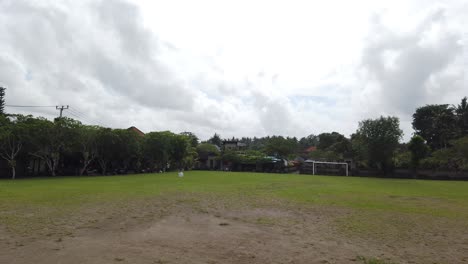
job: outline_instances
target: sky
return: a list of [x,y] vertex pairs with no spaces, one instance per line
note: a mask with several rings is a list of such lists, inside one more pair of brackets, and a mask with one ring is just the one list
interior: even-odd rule
[[[6,87],[6,105],[46,106],[69,105],[63,114],[88,124],[120,128],[135,126],[145,132],[169,130],[176,132],[190,131],[205,140],[217,132],[222,138],[275,135],[302,137],[312,134],[336,131],[347,136],[355,132],[361,120],[382,116],[398,116],[405,135],[403,141],[408,140],[413,132],[411,121],[415,108],[429,104],[458,104],[468,93],[468,0],[452,0],[374,1],[368,0],[340,1],[206,0],[195,1],[105,0],[0,0],[0,86]],[[60,113],[54,107],[14,108],[8,106],[6,111],[53,118]]]

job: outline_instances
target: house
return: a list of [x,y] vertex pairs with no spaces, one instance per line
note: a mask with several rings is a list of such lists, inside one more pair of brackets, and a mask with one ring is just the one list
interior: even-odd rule
[[195,166],[196,169],[209,170],[217,170],[221,168],[221,161],[219,155],[220,149],[218,146],[214,145],[218,150],[218,153],[211,153],[213,152],[199,154],[198,160]]
[[222,142],[223,150],[224,151],[234,151],[245,150],[247,146],[245,143],[240,142],[237,140],[225,140]]

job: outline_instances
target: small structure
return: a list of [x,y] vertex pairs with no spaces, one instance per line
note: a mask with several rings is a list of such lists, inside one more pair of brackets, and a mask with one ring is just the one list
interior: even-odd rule
[[222,142],[223,147],[223,151],[234,151],[245,150],[247,146],[246,144],[241,142],[237,140],[226,140]]
[[[204,153],[198,157],[198,160],[195,166],[196,169],[209,170],[217,170],[221,168],[221,163],[220,159],[219,154],[216,153],[211,152],[209,153]],[[220,149],[218,146],[214,145],[218,150],[218,153],[219,153]]]

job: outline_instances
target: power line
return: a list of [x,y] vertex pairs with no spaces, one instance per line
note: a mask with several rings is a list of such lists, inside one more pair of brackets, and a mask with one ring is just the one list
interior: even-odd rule
[[91,124],[95,122],[90,122],[90,121],[85,119],[82,117],[77,115],[72,112],[67,112],[66,114],[67,116],[71,116],[77,119],[85,122],[89,124]]
[[70,112],[67,112],[71,115],[87,123],[92,124],[97,124],[97,122],[94,122],[83,116],[84,115],[79,114],[71,109],[70,108]]
[[69,105],[65,106],[59,106],[53,105],[55,106],[41,105],[5,105],[5,107],[24,108],[55,108],[60,111],[60,117],[62,117],[63,111],[64,110],[69,110],[68,113],[74,117],[84,121],[89,124],[95,124],[104,127],[110,127],[98,121],[91,121],[92,119],[88,117],[89,116],[81,111],[80,111],[74,107],[70,107]]
[[57,107],[55,106],[47,106],[35,105],[37,106],[29,105],[5,105],[5,107],[14,107],[21,108],[19,107],[24,108],[37,108],[52,107]]
[[87,122],[88,123],[92,124],[96,124],[103,127],[110,127],[106,125],[99,121],[89,121],[92,119],[88,117],[88,115],[80,111],[73,107],[69,107],[71,108],[69,109],[73,114],[74,116],[78,117],[83,120]]
[[74,107],[71,109],[78,113],[83,115],[87,115],[86,114],[78,110]]

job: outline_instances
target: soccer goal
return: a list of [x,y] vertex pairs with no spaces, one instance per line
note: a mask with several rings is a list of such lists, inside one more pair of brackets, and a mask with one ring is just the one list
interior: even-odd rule
[[345,162],[333,162],[319,161],[309,160],[305,162],[307,163],[309,168],[310,168],[313,175],[320,174],[339,174],[343,175],[343,171],[346,176],[349,176],[349,164]]

